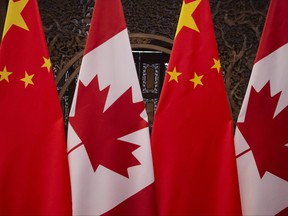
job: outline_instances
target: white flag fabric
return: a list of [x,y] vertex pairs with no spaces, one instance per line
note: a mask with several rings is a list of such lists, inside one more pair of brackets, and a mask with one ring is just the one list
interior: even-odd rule
[[243,215],[287,215],[288,213],[288,138],[288,76],[288,20],[287,16],[288,10],[288,1],[283,1],[271,0],[269,9],[254,66],[240,113],[238,119],[235,137],[236,152],[241,198]]
[[153,189],[154,178],[148,124],[142,96],[132,54],[130,43],[120,0],[96,0],[87,42],[76,89],[70,113],[68,133],[68,152],[72,191],[73,215],[153,215],[155,211]]

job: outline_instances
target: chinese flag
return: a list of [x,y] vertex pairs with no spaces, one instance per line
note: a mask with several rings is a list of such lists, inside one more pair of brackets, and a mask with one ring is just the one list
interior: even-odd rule
[[133,58],[125,21],[120,0],[96,0],[88,38],[77,85],[70,113],[68,132],[68,153],[72,187],[73,215],[152,215],[156,213],[153,198],[153,188],[154,176],[147,119]]
[[242,203],[243,214],[248,215],[288,215],[288,126],[288,51],[288,20],[287,16],[288,10],[288,1],[275,0],[271,0],[265,24],[255,62],[239,116],[235,136],[235,140],[241,199]]
[[10,0],[0,49],[0,111],[1,115],[0,128],[0,215],[71,215],[71,198],[69,174],[69,170],[66,149],[63,119],[55,84],[49,56],[44,36],[40,17],[36,0],[20,0],[16,1]]
[[213,29],[212,19],[210,11],[209,0],[185,0],[183,3],[168,68],[158,106],[152,131],[152,152],[154,163],[156,191],[159,211],[159,215],[241,215],[241,209],[234,148],[232,122],[222,76],[222,72]]

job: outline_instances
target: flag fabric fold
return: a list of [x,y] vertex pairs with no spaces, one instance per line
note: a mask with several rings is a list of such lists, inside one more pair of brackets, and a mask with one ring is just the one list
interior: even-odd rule
[[44,35],[38,7],[36,0],[20,0],[16,1],[10,0],[9,4],[0,49],[0,111],[1,115],[0,126],[1,133],[0,138],[0,215],[70,215],[72,210],[71,199],[71,193],[64,127],[62,113],[57,93],[49,55]]
[[287,146],[288,140],[287,132],[288,128],[288,69],[288,32],[287,34],[288,22],[287,16],[288,8],[288,1],[283,1],[271,0],[253,69],[237,122],[235,134],[235,143],[242,207],[244,215],[288,215],[288,176],[287,172],[288,166],[288,150]]
[[87,42],[69,118],[68,135],[68,154],[72,188],[73,215],[153,215],[157,212],[153,198],[154,188],[154,177],[147,117],[132,54],[128,33],[120,0],[96,0]]
[[154,166],[156,193],[159,215],[241,215],[241,208],[233,138],[233,126],[225,89],[222,76],[222,72],[215,39],[211,14],[208,0],[185,0],[183,2],[173,47],[167,71],[155,116],[152,132],[152,151]]

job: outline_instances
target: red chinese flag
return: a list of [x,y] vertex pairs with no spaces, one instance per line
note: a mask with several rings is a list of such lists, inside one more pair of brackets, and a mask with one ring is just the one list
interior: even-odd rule
[[0,111],[1,115],[0,132],[0,215],[71,215],[71,198],[69,174],[63,120],[48,52],[44,36],[40,17],[36,0],[20,0],[16,1],[10,0],[0,49]]
[[222,74],[213,28],[212,19],[210,11],[209,0],[187,0],[183,3],[169,64],[158,106],[152,131],[152,153],[154,162],[155,178],[159,215],[240,215],[241,211],[233,138],[233,130],[231,116],[223,81]]
[[69,118],[68,139],[68,151],[72,188],[73,215],[154,215],[156,212],[153,192],[154,178],[147,117],[131,50],[128,34],[120,0],[96,0],[88,38]]
[[288,215],[288,112],[288,31],[288,20],[287,16],[288,10],[288,1],[278,0],[271,0],[265,24],[255,62],[240,113],[238,119],[235,136],[235,140],[241,199],[242,203],[243,214],[248,215]]

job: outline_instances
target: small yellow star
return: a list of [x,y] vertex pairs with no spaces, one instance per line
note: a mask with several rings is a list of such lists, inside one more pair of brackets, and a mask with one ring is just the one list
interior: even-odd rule
[[194,83],[194,90],[197,86],[198,85],[202,85],[203,87],[203,84],[201,80],[203,77],[203,75],[199,76],[198,76],[196,72],[194,72],[194,78],[189,80],[190,81]]
[[181,11],[177,28],[176,32],[176,36],[177,36],[179,32],[180,32],[184,25],[185,26],[189,28],[198,32],[200,32],[198,28],[192,15],[198,6],[200,4],[201,0],[196,0],[192,2],[186,4],[184,0],[183,3]]
[[4,71],[0,71],[0,81],[5,80],[8,82],[9,82],[9,77],[12,73],[13,72],[8,72],[6,66],[5,66],[3,70]]
[[219,73],[221,68],[220,59],[217,60],[213,58],[214,64],[211,68],[212,69],[217,69],[218,73]]
[[41,68],[45,68],[46,67],[48,71],[49,72],[50,72],[51,64],[50,58],[46,59],[48,58],[43,57],[44,63],[41,67]]
[[28,2],[28,0],[22,0],[16,1],[10,0],[9,3],[7,11],[7,14],[4,28],[3,33],[2,39],[4,38],[6,34],[13,25],[17,26],[28,31],[29,31],[29,29],[26,24],[21,14],[21,13],[27,4]]
[[19,79],[25,83],[25,89],[30,83],[30,85],[34,85],[33,81],[32,80],[33,76],[34,78],[34,74],[30,75],[29,76],[27,72],[25,72],[25,77],[21,79]]
[[176,68],[175,66],[172,72],[168,72],[168,73],[170,76],[169,82],[173,80],[175,80],[178,84],[178,76],[179,76],[183,73],[177,72]]

